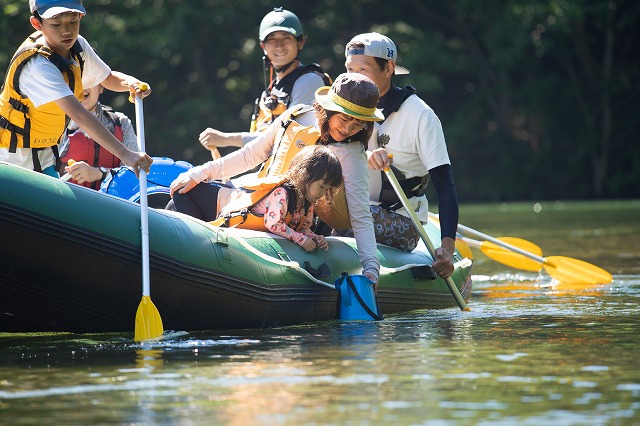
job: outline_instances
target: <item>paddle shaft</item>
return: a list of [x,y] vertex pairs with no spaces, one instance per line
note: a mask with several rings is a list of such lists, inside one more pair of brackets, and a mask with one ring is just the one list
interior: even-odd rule
[[463,225],[459,224],[458,229],[478,237],[515,252],[533,260],[545,264],[546,262],[545,258],[541,257],[500,240],[487,235],[480,232],[467,227]]
[[[143,290],[143,296],[150,296],[150,278],[149,255],[149,235],[148,212],[147,185],[147,172],[141,169],[139,172],[140,177],[139,181],[140,191],[141,221],[142,268]],[[136,129],[138,148],[140,152],[145,152],[145,142],[144,121],[143,104],[141,96],[134,96],[136,121]]]
[[[430,253],[435,262],[436,257],[435,248],[415,212],[412,208],[393,171],[389,167],[384,170],[391,184],[402,203],[404,207]],[[444,280],[461,310],[466,311],[470,310],[452,279],[450,276]]]

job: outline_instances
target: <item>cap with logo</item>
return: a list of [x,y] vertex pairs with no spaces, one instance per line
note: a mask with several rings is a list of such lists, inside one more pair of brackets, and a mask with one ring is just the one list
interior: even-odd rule
[[[360,34],[352,38],[345,50],[345,56],[354,55],[363,55],[390,60],[396,63],[395,70],[395,75],[404,74],[409,74],[409,70],[396,64],[398,52],[395,44],[390,38],[378,33],[373,32]],[[353,48],[352,44],[362,44],[364,48]]]

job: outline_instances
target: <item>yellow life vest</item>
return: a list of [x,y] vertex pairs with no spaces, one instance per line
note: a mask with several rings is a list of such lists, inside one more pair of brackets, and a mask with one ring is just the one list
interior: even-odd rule
[[43,148],[57,145],[66,128],[68,121],[62,109],[54,101],[36,108],[31,100],[22,93],[19,86],[19,76],[27,62],[38,54],[51,61],[61,72],[65,80],[78,100],[83,100],[82,71],[83,61],[80,55],[82,48],[77,40],[71,50],[71,56],[76,63],[60,56],[44,44],[41,32],[35,32],[25,40],[15,53],[10,63],[0,95],[0,147],[9,148],[10,152],[15,152],[17,148]]
[[295,118],[304,113],[313,110],[313,107],[305,106],[300,106],[292,111],[288,117],[283,117],[282,126],[278,131],[274,139],[274,146],[271,155],[262,165],[258,173],[258,177],[276,176],[283,176],[288,169],[294,156],[305,147],[316,144],[320,136],[320,131],[313,126],[304,126],[298,123]]
[[[222,208],[218,218],[210,223],[215,226],[228,227],[235,227],[243,229],[249,229],[261,231],[270,231],[265,227],[264,220],[264,216],[250,212],[253,207],[263,200],[277,188],[284,185],[287,180],[280,176],[273,176],[271,177],[261,178],[257,179],[257,183],[245,186],[236,191],[231,200],[226,206]],[[290,224],[296,204],[296,194],[294,189],[285,185],[288,196],[288,212],[284,219],[285,224]],[[304,224],[302,220],[295,229],[299,230]]]

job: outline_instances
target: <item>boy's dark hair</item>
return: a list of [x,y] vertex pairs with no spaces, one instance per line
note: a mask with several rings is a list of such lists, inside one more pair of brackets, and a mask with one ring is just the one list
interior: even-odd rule
[[327,146],[317,145],[313,145],[304,148],[292,158],[287,177],[288,181],[293,185],[301,199],[304,199],[304,192],[308,186],[315,181],[322,180],[332,188],[332,194],[341,186],[343,177],[341,163],[332,149]]
[[[312,106],[314,107],[318,123],[321,136],[319,142],[324,145],[328,144],[330,136],[329,127],[329,118],[338,112],[327,110],[315,101],[313,101]],[[374,124],[373,122],[366,122],[365,126],[356,134],[349,138],[352,141],[360,142],[366,148],[373,132]]]
[[32,15],[41,23],[43,22],[43,19],[37,10],[35,11],[34,11]]

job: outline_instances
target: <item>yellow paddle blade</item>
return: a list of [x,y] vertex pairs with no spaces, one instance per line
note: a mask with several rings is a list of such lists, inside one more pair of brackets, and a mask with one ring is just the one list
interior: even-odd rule
[[467,258],[471,260],[473,259],[473,254],[471,249],[467,243],[458,238],[456,238],[455,245],[456,248],[462,257]]
[[[523,255],[498,245],[489,241],[483,241],[480,248],[482,253],[493,260],[511,267],[527,271],[538,272],[542,270],[542,264]],[[500,237],[499,240],[522,250],[538,256],[542,256],[542,251],[540,247],[529,241],[523,239],[512,237]]]
[[551,256],[544,259],[544,268],[551,277],[562,283],[589,284],[607,284],[613,281],[612,275],[608,272],[598,267],[587,262],[562,256]]
[[161,318],[159,312],[151,300],[149,296],[142,296],[142,299],[138,307],[136,314],[134,340],[138,342],[145,340],[159,338],[163,333],[163,327]]

